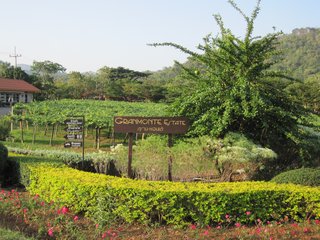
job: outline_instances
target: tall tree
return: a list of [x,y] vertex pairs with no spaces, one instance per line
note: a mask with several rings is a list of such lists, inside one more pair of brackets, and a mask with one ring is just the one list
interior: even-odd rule
[[31,65],[31,70],[33,75],[36,79],[34,83],[36,86],[42,90],[40,95],[38,97],[41,99],[54,99],[55,97],[55,92],[56,88],[54,84],[54,81],[55,77],[58,73],[62,73],[66,71],[66,70],[62,65],[47,60],[42,62],[34,61],[32,67]]
[[24,80],[28,82],[32,82],[32,80],[29,75],[25,72],[19,67],[14,68],[16,67],[10,65],[10,63],[8,63],[0,61],[0,77],[12,79],[17,79]]
[[295,104],[286,93],[275,84],[275,79],[286,78],[282,73],[270,69],[276,60],[272,57],[278,54],[276,47],[280,33],[269,34],[264,37],[253,37],[254,22],[260,10],[260,0],[259,0],[251,15],[247,16],[237,5],[234,1],[229,0],[229,2],[237,12],[241,14],[247,25],[246,31],[243,39],[235,36],[230,29],[226,28],[220,15],[213,15],[220,29],[220,35],[213,37],[209,35],[204,38],[204,43],[198,47],[202,54],[191,51],[180,45],[168,42],[151,44],[153,46],[172,46],[188,54],[202,65],[201,69],[186,67],[182,65],[183,70],[183,77],[194,82],[194,89],[176,100],[173,109],[174,114],[186,116],[191,120],[191,129],[190,134],[197,135],[209,134],[213,136],[223,137],[229,131],[239,131],[254,139],[264,145],[276,147],[280,143],[290,142],[295,143],[298,130],[298,120],[302,113],[300,106]]

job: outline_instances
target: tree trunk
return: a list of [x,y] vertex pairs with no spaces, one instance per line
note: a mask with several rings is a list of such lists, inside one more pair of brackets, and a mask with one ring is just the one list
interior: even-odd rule
[[34,144],[36,139],[36,135],[37,125],[33,125],[33,133],[32,140],[32,144]]
[[23,122],[24,121],[20,120],[20,124],[21,138],[21,143],[24,143],[24,132],[23,129],[24,131],[23,126]]
[[52,142],[54,135],[55,128],[55,124],[52,125],[52,129],[51,136],[49,141],[49,145],[52,146]]
[[100,145],[100,129],[98,126],[96,129],[96,140],[95,138],[96,142],[95,140],[96,144],[96,149],[98,149],[99,151]]

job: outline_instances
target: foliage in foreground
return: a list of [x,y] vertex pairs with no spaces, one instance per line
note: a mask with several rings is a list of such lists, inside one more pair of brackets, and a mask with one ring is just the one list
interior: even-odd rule
[[[42,199],[40,195],[30,195],[25,192],[20,192],[0,189],[0,227],[0,233],[1,239],[7,240],[20,239],[90,239],[125,239],[132,240],[139,239],[162,240],[185,239],[266,239],[279,240],[296,238],[303,239],[319,238],[320,226],[320,220],[310,220],[303,223],[289,222],[287,218],[277,222],[271,222],[263,223],[260,219],[256,219],[254,225],[244,225],[231,222],[225,225],[207,226],[202,227],[192,224],[185,228],[179,229],[168,226],[162,226],[124,225],[99,225],[82,216],[74,214],[70,209],[64,206],[59,208],[59,203],[47,202]],[[247,211],[245,214],[249,219],[252,213]],[[3,229],[1,227],[3,227],[16,231],[14,232]],[[25,236],[31,236],[34,238],[29,238],[23,237],[22,232]],[[228,220],[231,216],[225,216]]]
[[[203,183],[154,182],[113,177],[99,174],[87,173],[65,167],[58,168],[50,166],[41,165],[39,166],[30,166],[30,184],[27,189],[33,194],[40,194],[47,201],[53,200],[69,207],[78,212],[84,212],[100,223],[118,221],[148,223],[162,223],[178,225],[184,225],[192,223],[203,225],[225,224],[229,222],[251,223],[258,218],[264,222],[286,218],[298,221],[313,218],[320,218],[320,189],[287,184],[279,185],[274,183],[258,182],[224,183],[215,184]],[[248,211],[252,212],[252,218],[248,218],[244,213]],[[227,213],[231,218],[225,219]]]
[[7,166],[8,150],[0,141],[0,187],[4,179],[3,180],[3,176],[5,172]]
[[281,173],[273,178],[272,181],[278,183],[288,183],[299,184],[309,186],[320,186],[320,168],[316,169],[308,168],[299,168],[301,169],[297,169],[288,171]]
[[0,235],[2,240],[18,240],[16,239],[23,240],[31,240],[34,238],[29,238],[24,236],[22,233],[15,231],[7,230],[9,229],[0,228]]

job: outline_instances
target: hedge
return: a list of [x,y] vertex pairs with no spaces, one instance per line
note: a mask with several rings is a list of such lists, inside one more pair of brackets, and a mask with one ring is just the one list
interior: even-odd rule
[[120,220],[128,222],[140,222],[146,224],[153,223],[183,225],[194,223],[201,225],[229,224],[234,222],[251,223],[258,219],[264,221],[279,220],[287,218],[297,221],[312,218],[320,219],[320,188],[301,186],[290,184],[279,184],[266,182],[205,183],[155,182],[140,180],[134,180],[78,171],[64,166],[59,168],[44,164],[29,166],[31,184],[26,188],[33,194],[39,194],[48,201],[55,201],[67,206],[78,212],[84,212],[98,222],[109,222],[115,220]]
[[0,144],[0,187],[4,179],[3,178],[7,164],[8,152],[7,148],[1,143]]
[[271,180],[272,182],[281,183],[291,183],[304,185],[309,186],[320,186],[320,168],[299,168],[301,169],[288,170],[290,171],[283,172],[276,176]]

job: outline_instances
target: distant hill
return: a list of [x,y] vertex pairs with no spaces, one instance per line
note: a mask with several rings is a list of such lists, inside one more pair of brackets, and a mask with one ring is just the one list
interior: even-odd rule
[[29,75],[31,75],[31,66],[26,64],[18,64],[17,66],[19,67]]
[[[320,74],[320,28],[298,28],[293,30],[291,34],[286,34],[282,36],[281,35],[279,47],[283,52],[283,60],[273,66],[276,69],[287,71],[288,75],[299,79],[304,80],[311,76],[311,75]],[[152,78],[156,78],[160,81],[163,82],[167,80],[173,79],[180,73],[179,66],[175,65],[153,73]],[[188,66],[193,65],[190,60],[183,64]]]
[[284,35],[280,39],[280,48],[283,52],[283,60],[275,65],[275,68],[287,71],[289,75],[299,79],[304,80],[313,75],[320,73],[320,28],[300,28],[298,29],[294,29],[291,34]]

